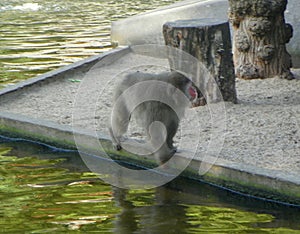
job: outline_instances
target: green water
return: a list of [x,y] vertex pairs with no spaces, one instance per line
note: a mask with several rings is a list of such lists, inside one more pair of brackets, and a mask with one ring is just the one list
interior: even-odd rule
[[[178,233],[294,233],[300,233],[300,209],[243,197],[196,181],[188,182],[183,179],[178,179],[165,186],[149,190],[133,190],[127,191],[115,188],[102,182],[97,176],[89,172],[76,152],[64,152],[45,146],[22,141],[9,141],[0,137],[0,233],[153,233],[157,234]],[[175,191],[174,186],[180,188]]]
[[[150,190],[136,190],[126,191],[111,187],[100,180],[86,168],[76,152],[64,152],[41,145],[20,141],[9,141],[0,137],[0,233],[156,233],[300,233],[300,209],[271,203],[241,196],[200,183],[178,179],[165,186]],[[141,0],[137,1],[127,0],[114,1],[102,0],[0,0],[0,88],[91,56],[111,49],[110,36],[110,22],[175,2],[177,0]],[[175,191],[174,186],[180,189]]]
[[121,19],[165,5],[168,5],[179,0],[122,0],[118,1],[104,0],[14,0],[0,0],[0,88],[17,82],[46,72],[82,59],[111,49],[110,34],[110,29],[112,21]]

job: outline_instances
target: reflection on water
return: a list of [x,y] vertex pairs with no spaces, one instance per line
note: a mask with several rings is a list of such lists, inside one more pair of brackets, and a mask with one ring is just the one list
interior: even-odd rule
[[[95,174],[89,172],[82,162],[78,154],[72,151],[58,151],[57,149],[22,141],[9,141],[0,137],[0,195],[1,199],[0,210],[0,230],[4,233],[79,233],[156,233],[160,234],[173,233],[300,233],[300,214],[299,209],[268,203],[239,196],[195,181],[193,182],[179,179],[165,186],[149,190],[124,190],[112,187],[100,181]],[[174,191],[174,184],[179,189]]]
[[120,1],[100,0],[53,0],[49,1],[41,0],[35,0],[31,2],[27,0],[0,0],[0,88],[5,84],[19,81],[74,62],[86,57],[111,49],[110,34],[110,26],[112,21],[127,17],[152,9],[178,1],[179,0],[124,0]]

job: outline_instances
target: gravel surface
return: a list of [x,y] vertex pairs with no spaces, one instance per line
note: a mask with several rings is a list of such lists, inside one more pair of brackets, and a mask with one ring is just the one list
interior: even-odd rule
[[[189,109],[186,114],[187,119],[182,122],[182,126],[193,124],[186,130],[182,127],[177,136],[176,141],[180,148],[198,147],[198,157],[208,154],[216,154],[221,159],[247,164],[270,169],[287,171],[296,174],[300,173],[300,70],[292,70],[297,78],[290,81],[277,78],[249,80],[237,80],[236,87],[239,100],[238,104],[227,103],[215,104]],[[1,111],[16,113],[36,118],[40,118],[62,124],[71,125],[73,116],[75,125],[88,129],[96,129],[107,135],[107,124],[109,120],[111,109],[111,95],[115,81],[130,69],[151,72],[159,72],[165,70],[168,65],[168,61],[163,59],[145,57],[137,54],[127,54],[120,58],[97,65],[85,76],[80,74],[74,77],[68,77],[51,82],[45,85],[35,85],[12,94],[1,96],[0,101]],[[140,129],[133,122],[130,126],[129,137],[141,137]],[[194,122],[194,118],[198,118],[195,126]]]

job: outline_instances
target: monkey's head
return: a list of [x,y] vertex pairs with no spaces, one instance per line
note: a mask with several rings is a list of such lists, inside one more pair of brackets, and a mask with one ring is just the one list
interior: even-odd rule
[[182,91],[187,97],[190,101],[193,101],[197,99],[198,98],[198,94],[197,90],[193,85],[192,81],[188,78],[179,72],[173,71],[170,76],[171,83],[178,89]]

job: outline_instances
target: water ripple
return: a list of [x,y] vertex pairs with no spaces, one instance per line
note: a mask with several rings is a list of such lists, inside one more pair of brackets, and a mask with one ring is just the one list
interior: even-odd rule
[[117,20],[165,5],[170,4],[178,0],[153,0],[149,1],[141,0],[137,1],[125,0],[120,1],[92,0],[83,1],[79,0],[54,0],[50,1],[38,0],[31,2],[24,0],[1,0],[0,9],[0,88],[10,83],[14,83],[71,63],[82,59],[86,57],[101,53],[111,49],[110,34],[111,22]]

